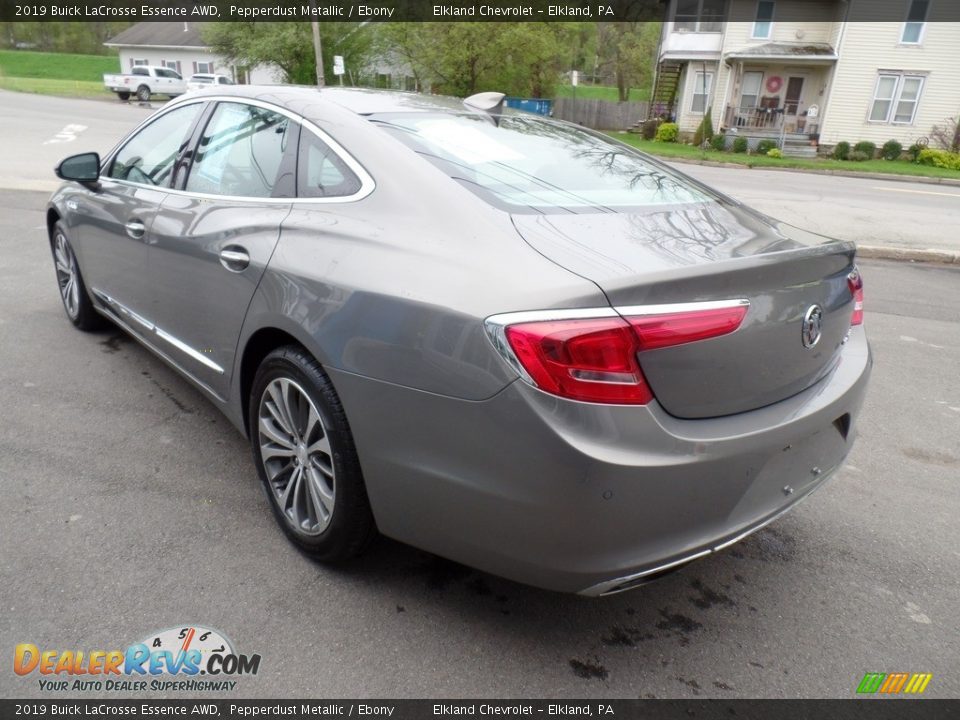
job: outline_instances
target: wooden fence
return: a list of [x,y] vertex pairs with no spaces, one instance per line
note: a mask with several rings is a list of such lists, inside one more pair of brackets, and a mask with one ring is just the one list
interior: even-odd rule
[[557,98],[553,107],[553,116],[559,119],[570,121],[593,129],[604,130],[625,130],[647,118],[649,102],[614,102],[592,99]]

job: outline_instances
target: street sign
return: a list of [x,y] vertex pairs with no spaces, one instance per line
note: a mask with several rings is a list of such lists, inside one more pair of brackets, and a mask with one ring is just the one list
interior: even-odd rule
[[333,58],[333,73],[336,75],[341,76],[345,74],[344,64],[344,60],[343,56],[335,55]]
[[578,86],[579,73],[576,69],[571,72],[571,85],[575,87]]

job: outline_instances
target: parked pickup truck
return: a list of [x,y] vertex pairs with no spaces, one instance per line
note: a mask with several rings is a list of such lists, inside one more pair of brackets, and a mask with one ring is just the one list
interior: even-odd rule
[[145,102],[150,100],[152,95],[164,95],[172,98],[187,92],[187,84],[175,70],[156,66],[139,65],[133,67],[130,74],[105,74],[103,78],[104,84],[107,89],[118,94],[120,100],[128,100],[131,95],[135,95],[139,101]]

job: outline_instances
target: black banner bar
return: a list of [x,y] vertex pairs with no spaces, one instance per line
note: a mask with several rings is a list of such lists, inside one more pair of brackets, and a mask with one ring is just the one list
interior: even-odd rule
[[199,698],[187,700],[142,700],[94,699],[72,700],[0,700],[0,718],[11,720],[22,718],[45,720],[52,718],[191,718],[206,717],[218,720],[309,720],[339,718],[407,720],[431,720],[459,718],[608,718],[620,720],[839,720],[928,720],[960,716],[960,700],[886,699],[858,700],[552,700],[356,700],[299,699],[228,700]]
[[[318,20],[326,22],[454,21],[459,22],[547,22],[600,21],[623,22],[667,20],[667,0],[481,0],[153,0],[0,0],[0,21],[9,22],[92,22],[115,21],[159,22],[182,21],[206,22],[297,21]],[[777,22],[905,22],[904,3],[896,0],[851,0],[834,5],[814,2],[785,3],[777,8]],[[926,22],[960,22],[960,1],[946,0],[932,4]],[[734,3],[724,20],[735,22],[754,22],[756,10],[753,3]]]

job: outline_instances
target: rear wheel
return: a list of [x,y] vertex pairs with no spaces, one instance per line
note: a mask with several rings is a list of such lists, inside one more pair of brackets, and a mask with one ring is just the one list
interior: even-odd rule
[[95,310],[85,287],[74,252],[61,222],[57,222],[54,228],[52,246],[60,296],[68,319],[78,328],[85,331],[91,331],[103,328],[108,322]]
[[130,93],[128,92],[120,92],[119,91],[118,96],[121,101],[128,101],[130,97]]
[[136,94],[138,100],[142,102],[148,102],[151,96],[151,92],[149,87],[145,85],[142,85],[138,87]]
[[292,542],[305,552],[320,560],[339,561],[360,554],[375,534],[375,528],[356,451],[344,411],[333,387],[320,365],[299,346],[286,346],[269,354],[261,364],[254,379],[249,408],[250,436],[255,463],[276,519]]

